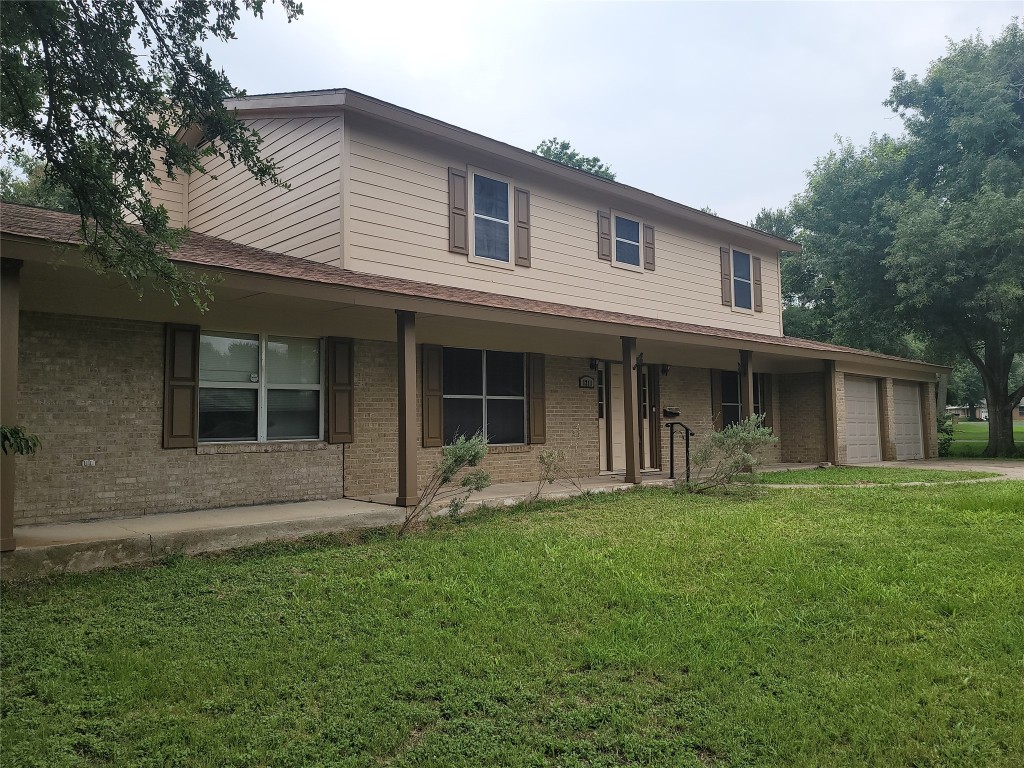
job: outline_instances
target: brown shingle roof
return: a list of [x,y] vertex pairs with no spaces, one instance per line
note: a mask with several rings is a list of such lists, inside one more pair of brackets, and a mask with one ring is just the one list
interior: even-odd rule
[[[171,254],[171,261],[186,266],[243,272],[396,295],[604,323],[668,331],[732,341],[772,345],[781,349],[794,348],[829,353],[855,354],[876,359],[923,364],[917,361],[809,340],[729,330],[693,324],[503,295],[356,272],[299,258],[274,253],[197,233],[190,233],[181,247]],[[0,207],[0,230],[3,234],[73,244],[80,243],[79,219],[76,215],[4,202]]]

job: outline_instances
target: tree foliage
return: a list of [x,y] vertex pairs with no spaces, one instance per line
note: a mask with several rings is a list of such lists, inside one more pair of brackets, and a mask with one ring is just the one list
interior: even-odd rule
[[603,163],[598,156],[589,157],[582,154],[573,148],[569,141],[563,141],[555,137],[543,141],[535,148],[534,153],[546,158],[609,180],[615,180],[616,175],[607,164]]
[[[41,178],[36,188],[65,189],[71,203],[65,205],[81,215],[85,255],[96,269],[119,273],[139,288],[148,284],[167,290],[175,301],[186,295],[202,306],[209,293],[204,278],[180,273],[166,257],[182,237],[182,231],[170,227],[166,210],[152,201],[147,187],[159,184],[161,173],[172,179],[183,173],[204,172],[204,163],[215,156],[246,167],[260,183],[280,183],[273,163],[259,156],[260,137],[225,107],[225,100],[243,95],[213,63],[203,47],[207,39],[230,40],[243,9],[261,18],[266,0],[62,0],[58,2],[7,0],[0,4],[0,72],[4,96],[0,103],[1,147],[5,157],[17,164],[20,151],[43,163],[28,179]],[[303,12],[297,0],[279,0],[289,22]]]
[[984,382],[990,415],[989,455],[1006,455],[1014,451],[1010,412],[1024,394],[1024,383],[1014,377],[1014,356],[1024,352],[1024,28],[1015,20],[999,37],[987,43],[978,36],[950,45],[946,55],[932,64],[925,78],[910,77],[897,69],[887,104],[902,118],[906,135],[873,137],[865,148],[845,142],[813,166],[806,191],[794,201],[790,211],[806,250],[783,267],[787,298],[787,333],[802,322],[811,336],[890,353],[950,360],[961,354],[972,362]]
[[47,176],[45,165],[42,161],[22,151],[14,151],[4,164],[0,165],[0,200],[73,213],[77,212],[75,200],[66,187]]

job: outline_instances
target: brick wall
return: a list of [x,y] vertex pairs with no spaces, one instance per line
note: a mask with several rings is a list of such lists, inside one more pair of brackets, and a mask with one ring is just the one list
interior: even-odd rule
[[[291,500],[336,498],[342,495],[342,447],[315,442],[225,447],[203,446],[199,455],[195,449],[166,450],[161,447],[164,337],[162,324],[23,312],[20,325],[19,376],[19,421],[42,438],[39,454],[17,460],[16,521],[21,524],[77,520]],[[85,459],[96,459],[95,467],[82,467]]]
[[[490,474],[493,483],[534,480],[539,477],[538,453],[546,449],[562,450],[571,471],[585,477],[599,473],[599,439],[595,390],[579,389],[578,378],[589,373],[589,360],[548,356],[545,361],[547,442],[543,445],[492,446],[481,468]],[[391,343],[357,341],[355,347],[355,403],[354,442],[345,449],[345,495],[365,497],[397,493],[397,346]],[[421,486],[426,482],[441,453],[441,448],[427,449],[420,447],[418,451],[418,473]],[[418,359],[417,372],[417,445],[422,446],[422,397]]]
[[803,463],[820,462],[826,460],[826,433],[825,382],[823,374],[814,373],[775,375],[779,404],[777,424],[781,442],[781,462],[786,463]]

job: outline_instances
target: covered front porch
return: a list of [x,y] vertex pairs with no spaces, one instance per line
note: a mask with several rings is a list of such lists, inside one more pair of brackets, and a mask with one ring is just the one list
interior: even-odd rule
[[[551,449],[573,456],[573,473],[601,484],[657,482],[669,468],[669,421],[683,422],[700,437],[729,419],[761,412],[782,440],[769,462],[843,462],[843,370],[857,367],[859,354],[805,342],[540,303],[359,275],[317,265],[299,265],[313,272],[294,277],[295,259],[259,253],[231,268],[207,267],[217,278],[216,299],[205,313],[190,305],[174,306],[159,292],[139,299],[123,281],[98,276],[66,256],[55,270],[53,249],[39,242],[5,244],[3,350],[4,423],[22,423],[42,437],[43,449],[36,457],[4,457],[3,545],[15,547],[19,527],[273,503],[372,499],[400,508],[412,505],[452,429],[443,416],[459,397],[486,401],[489,393],[448,392],[444,374],[445,349],[520,357],[526,387],[496,397],[517,403],[523,437],[490,447],[484,467],[498,484],[536,484],[539,452]],[[263,399],[259,440],[216,441],[196,435],[203,381],[198,344],[205,333],[242,338],[319,340],[320,408],[312,423],[319,436],[276,440],[267,433]],[[190,335],[192,346],[180,354],[174,344]],[[264,376],[254,373],[252,391],[262,391]]]

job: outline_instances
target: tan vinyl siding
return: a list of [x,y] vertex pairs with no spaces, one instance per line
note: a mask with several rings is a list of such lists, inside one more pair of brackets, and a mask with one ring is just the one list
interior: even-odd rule
[[264,138],[260,153],[278,163],[280,178],[291,187],[260,186],[242,165],[233,167],[226,159],[209,161],[206,175],[194,175],[190,178],[188,224],[194,231],[275,252],[327,263],[340,263],[341,248],[341,119],[332,117],[260,118],[249,123]]
[[182,172],[178,172],[174,180],[168,178],[159,154],[154,153],[153,157],[157,174],[160,179],[160,184],[149,182],[147,188],[154,206],[163,205],[167,211],[169,227],[179,228],[186,225],[185,215],[186,199],[186,175]]
[[[719,249],[729,238],[709,231],[696,231],[662,216],[625,208],[656,227],[657,270],[648,273],[618,268],[597,259],[596,210],[616,208],[616,198],[601,199],[538,175],[524,174],[502,164],[490,166],[485,158],[426,139],[411,139],[396,131],[353,119],[348,120],[350,156],[345,266],[357,271],[587,307],[773,335],[781,335],[777,254],[747,247],[762,259],[764,312],[739,312],[721,304]],[[506,175],[531,194],[532,267],[509,270],[470,263],[465,256],[448,252],[448,166],[464,167],[468,165]]]

